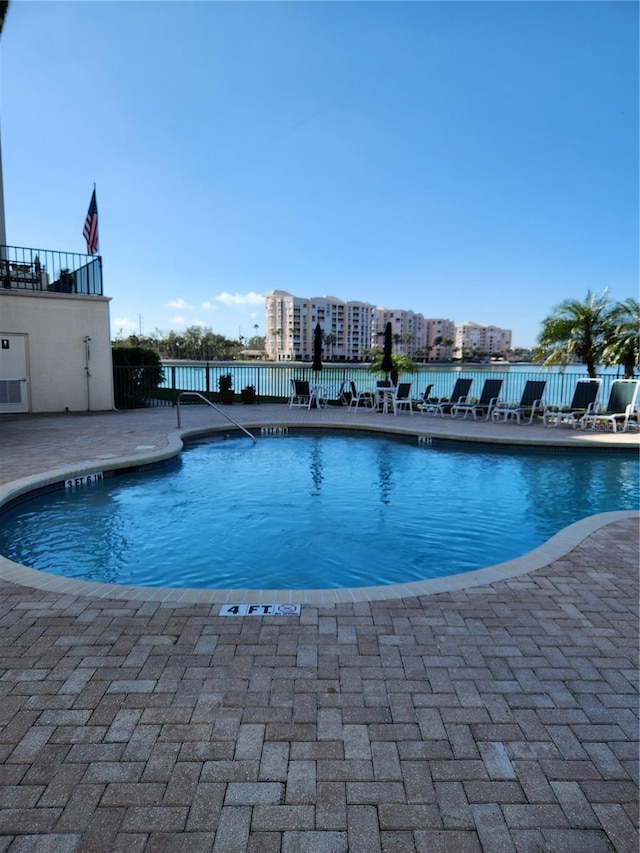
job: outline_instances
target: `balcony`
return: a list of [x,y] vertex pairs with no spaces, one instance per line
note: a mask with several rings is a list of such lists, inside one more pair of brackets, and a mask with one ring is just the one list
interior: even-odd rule
[[31,248],[0,246],[0,289],[39,292],[68,293],[92,296],[103,296],[101,256],[95,256]]

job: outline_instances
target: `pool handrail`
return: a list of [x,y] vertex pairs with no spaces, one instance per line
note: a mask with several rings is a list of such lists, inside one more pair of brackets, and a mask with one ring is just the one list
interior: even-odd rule
[[193,396],[198,397],[225,417],[256,443],[256,438],[244,427],[235,421],[234,419],[218,406],[209,400],[202,394],[196,391],[183,391],[178,395],[177,402],[177,427],[181,429],[180,406],[180,402],[183,396]]

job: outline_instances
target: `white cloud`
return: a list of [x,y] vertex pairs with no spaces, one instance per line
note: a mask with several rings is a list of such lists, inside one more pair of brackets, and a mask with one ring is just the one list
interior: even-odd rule
[[188,304],[185,300],[181,299],[174,300],[170,300],[167,305],[170,308],[174,309],[187,310],[187,311],[194,310],[194,306]]
[[205,302],[201,303],[201,307],[207,310],[218,310],[218,306],[213,303],[209,301],[203,301]]
[[137,330],[139,325],[138,323],[127,318],[123,317],[124,318],[116,318],[112,320],[111,324],[114,329],[119,330]]
[[231,294],[224,291],[214,297],[215,301],[220,302],[227,306],[238,305],[263,305],[265,297],[261,294],[252,291],[245,294]]

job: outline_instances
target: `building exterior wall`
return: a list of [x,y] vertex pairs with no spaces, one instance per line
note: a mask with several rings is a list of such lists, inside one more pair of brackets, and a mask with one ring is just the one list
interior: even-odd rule
[[[109,299],[105,297],[0,290],[0,335],[24,335],[26,344],[29,411],[33,413],[69,411],[103,411],[113,409],[113,383],[109,315]],[[90,353],[87,363],[87,344]]]
[[287,360],[287,351],[290,357],[288,346],[288,330],[293,324],[294,297],[289,292],[274,290],[266,295],[265,302],[266,323],[265,328],[265,347],[268,359],[275,361]]
[[511,331],[494,326],[484,326],[470,322],[466,322],[456,326],[456,347],[461,357],[465,354],[471,354],[475,349],[491,355],[497,355],[511,349]]
[[363,360],[363,353],[372,347],[372,326],[376,309],[372,304],[363,302],[346,302],[346,328],[344,333],[345,343],[345,358],[349,361],[358,361]]
[[485,329],[485,341],[486,351],[492,355],[506,352],[511,349],[511,334],[510,330],[505,330],[495,326],[487,326]]
[[275,361],[310,361],[313,357],[314,329],[319,322],[325,339],[331,335],[330,341],[324,344],[323,351],[327,360],[337,361],[361,359],[361,350],[369,347],[372,306],[362,303],[349,303],[332,296],[301,298],[284,291],[275,290],[265,296],[266,324],[266,352],[269,359]]
[[[432,361],[445,361],[454,358],[454,348],[456,336],[456,328],[454,322],[448,319],[438,318],[424,320],[423,350],[427,353],[427,360]],[[444,343],[448,341],[452,343]]]
[[375,310],[376,317],[374,325],[375,331],[372,341],[372,347],[382,348],[382,338],[387,322],[391,322],[394,353],[403,354],[412,359],[416,358],[423,345],[425,319],[422,315],[409,310],[379,308]]

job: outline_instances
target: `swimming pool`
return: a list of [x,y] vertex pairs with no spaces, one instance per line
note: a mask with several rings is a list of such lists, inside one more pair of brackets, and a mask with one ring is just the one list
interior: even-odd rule
[[596,513],[638,508],[638,466],[634,455],[602,452],[533,452],[421,443],[414,439],[302,433],[282,438],[260,438],[254,447],[245,439],[209,440],[191,444],[172,465],[160,470],[116,476],[83,488],[57,492],[25,503],[0,517],[0,553],[18,563],[69,577],[114,584],[186,588],[315,589],[395,584],[471,571],[514,558],[532,550],[572,522]]

